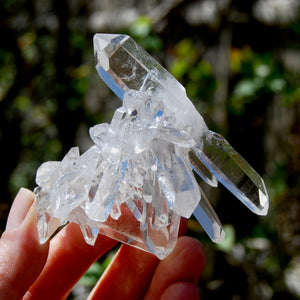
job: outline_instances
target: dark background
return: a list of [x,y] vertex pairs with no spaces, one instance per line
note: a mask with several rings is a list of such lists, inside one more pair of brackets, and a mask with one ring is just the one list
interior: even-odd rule
[[[72,146],[79,145],[84,152],[91,143],[88,134],[88,127],[110,120],[114,109],[121,104],[98,77],[94,68],[92,41],[93,34],[97,32],[128,33],[163,64],[187,88],[187,93],[205,119],[210,128],[224,135],[234,147],[264,177],[270,197],[270,211],[267,217],[256,217],[223,188],[210,191],[210,198],[225,228],[227,235],[225,242],[218,246],[209,241],[199,225],[194,220],[190,220],[188,234],[199,238],[204,245],[207,256],[207,265],[200,286],[202,299],[299,299],[300,295],[300,228],[299,224],[300,118],[300,3],[296,0],[277,0],[241,1],[237,0],[167,1],[125,1],[0,0],[0,160],[1,165],[0,180],[0,230],[4,230],[9,208],[16,193],[22,185],[33,190],[36,170],[43,161],[60,160]],[[86,280],[81,284],[88,285],[93,281]]]

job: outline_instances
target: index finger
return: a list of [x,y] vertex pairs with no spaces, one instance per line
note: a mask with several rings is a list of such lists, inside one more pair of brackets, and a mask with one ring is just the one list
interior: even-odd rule
[[23,299],[27,300],[32,299],[42,299],[46,300],[61,299],[65,299],[79,279],[83,276],[91,264],[117,244],[118,242],[109,238],[99,234],[94,247],[86,244],[78,225],[74,223],[70,223],[51,240],[48,258],[45,266],[39,277],[26,294]]

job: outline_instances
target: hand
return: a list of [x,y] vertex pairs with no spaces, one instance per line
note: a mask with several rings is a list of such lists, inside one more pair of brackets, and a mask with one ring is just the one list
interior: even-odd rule
[[[35,195],[29,190],[21,189],[15,199],[8,217],[6,229],[0,240],[0,299],[21,299],[25,300],[34,299],[53,300],[66,298],[76,283],[87,270],[91,264],[117,244],[117,241],[102,235],[98,236],[95,246],[90,246],[85,243],[78,225],[73,223],[69,224],[50,241],[40,246],[36,225],[36,205],[34,199]],[[198,241],[189,237],[180,237],[174,251],[165,259],[161,261],[151,254],[123,244],[111,263],[90,294],[88,299],[199,299],[197,285],[205,263],[205,258],[202,246]]]

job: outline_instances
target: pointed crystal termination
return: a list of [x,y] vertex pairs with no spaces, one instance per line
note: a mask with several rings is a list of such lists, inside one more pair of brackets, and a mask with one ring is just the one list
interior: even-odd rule
[[198,156],[205,165],[209,166],[219,181],[253,212],[259,215],[266,215],[269,207],[269,203],[267,191],[263,180],[257,173],[232,147],[221,135],[220,135],[211,131],[203,137],[203,148],[194,151],[198,152]]
[[201,200],[199,204],[196,208],[194,212],[194,215],[212,241],[216,243],[220,243],[224,240],[225,236],[225,232],[220,221],[218,217],[214,211],[210,203],[203,190],[201,188],[201,196],[202,194]]
[[130,90],[136,90],[160,98],[164,105],[176,115],[175,128],[183,129],[197,139],[208,129],[202,117],[191,102],[187,97],[184,87],[165,69],[151,56],[131,38],[127,35],[111,34],[96,34],[94,37],[94,48],[97,72],[102,79],[121,100],[123,100],[124,93]]
[[[268,196],[263,180],[255,171],[230,145],[223,137],[214,133],[209,131],[203,119],[186,95],[184,87],[165,69],[130,37],[126,35],[114,34],[96,34],[94,37],[94,47],[96,63],[96,68],[100,76],[122,101],[124,93],[130,89],[141,91],[160,97],[166,106],[176,114],[177,120],[175,127],[187,131],[195,140],[198,144],[194,148],[190,157],[193,168],[200,176],[203,180],[212,186],[216,186],[216,178],[252,211],[260,215],[265,215],[268,210],[269,201]],[[200,206],[201,214],[205,211]],[[199,209],[194,212],[196,216]],[[207,166],[204,171],[203,165]]]

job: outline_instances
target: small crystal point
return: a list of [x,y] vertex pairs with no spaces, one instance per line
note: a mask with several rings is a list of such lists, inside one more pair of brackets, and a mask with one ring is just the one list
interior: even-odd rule
[[194,215],[197,220],[201,225],[205,231],[212,241],[216,243],[220,243],[224,240],[225,236],[225,232],[219,219],[216,214],[205,195],[202,192],[202,198],[200,202],[194,211]]
[[87,244],[94,246],[92,245],[94,245],[97,238],[98,234],[99,231],[97,227],[94,228],[86,224],[84,226],[83,223],[80,227],[83,234],[85,240]]
[[47,213],[42,213],[44,214],[38,214],[37,223],[38,232],[39,236],[39,240],[41,244],[44,244],[55,232],[61,225],[62,224],[60,220],[56,218],[52,217]]
[[95,44],[94,47],[95,49],[104,50],[106,47],[107,46],[111,44],[120,44],[121,40],[126,37],[125,35],[115,34],[95,34],[95,37],[101,36],[101,38],[95,38],[94,40]]

